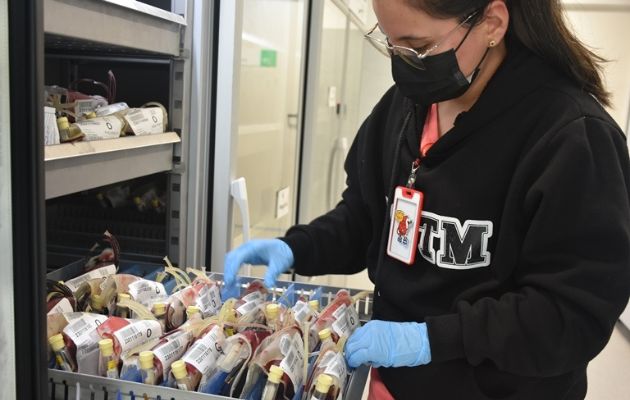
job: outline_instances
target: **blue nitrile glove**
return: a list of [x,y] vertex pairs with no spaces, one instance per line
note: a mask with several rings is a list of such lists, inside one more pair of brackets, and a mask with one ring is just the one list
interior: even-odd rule
[[281,274],[286,272],[292,267],[294,260],[292,251],[286,243],[278,239],[260,239],[258,240],[250,240],[237,248],[226,255],[224,273],[224,280],[227,287],[232,286],[235,282],[238,271],[242,264],[263,265],[268,265],[264,280],[266,286],[270,288],[275,287],[277,277]]
[[357,329],[350,337],[345,347],[345,353],[347,361],[350,367],[355,368],[363,364],[367,364],[377,367],[410,367],[428,364],[431,360],[431,354],[426,323],[407,322],[403,323],[374,320]]

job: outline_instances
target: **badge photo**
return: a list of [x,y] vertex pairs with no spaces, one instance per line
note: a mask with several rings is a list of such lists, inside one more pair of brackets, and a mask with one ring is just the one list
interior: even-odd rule
[[419,230],[423,201],[424,197],[422,192],[404,187],[397,187],[395,193],[392,211],[387,249],[387,254],[391,257],[409,265],[414,263],[416,254],[419,235]]

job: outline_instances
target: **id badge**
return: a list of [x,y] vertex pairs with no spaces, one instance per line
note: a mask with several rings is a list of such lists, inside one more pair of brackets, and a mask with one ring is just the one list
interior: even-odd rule
[[392,212],[387,249],[387,254],[391,257],[409,265],[414,264],[417,248],[420,222],[424,197],[423,193],[409,188],[400,186],[396,188],[394,199],[392,206]]

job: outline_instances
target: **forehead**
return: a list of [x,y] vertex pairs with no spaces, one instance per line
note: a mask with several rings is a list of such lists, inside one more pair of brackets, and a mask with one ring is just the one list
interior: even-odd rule
[[420,39],[436,37],[453,27],[454,19],[442,19],[431,16],[422,10],[414,7],[409,4],[407,0],[374,0],[373,3],[375,13],[381,30],[387,37],[393,40],[402,40],[416,38]]

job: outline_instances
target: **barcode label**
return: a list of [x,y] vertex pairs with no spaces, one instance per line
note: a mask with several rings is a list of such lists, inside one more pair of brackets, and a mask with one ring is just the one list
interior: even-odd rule
[[339,320],[342,315],[344,314],[347,307],[345,303],[343,303],[333,312],[332,316],[337,320]]
[[284,335],[281,340],[281,352],[284,349],[283,355],[285,356],[280,365],[280,366],[287,374],[293,383],[295,388],[297,388],[301,385],[303,378],[303,373],[304,351],[302,337],[296,332],[296,333]]
[[210,332],[195,342],[188,352],[184,356],[182,360],[195,368],[205,376],[212,370],[212,368],[219,356],[223,352],[221,344],[225,337],[221,329],[216,325]]
[[121,119],[115,116],[105,116],[87,120],[79,121],[75,123],[86,136],[86,141],[116,138],[120,136],[123,127],[123,123]]
[[346,337],[349,333],[349,326],[346,319],[342,317],[342,319],[335,321],[332,325],[332,329],[338,336],[342,336],[346,335]]
[[219,288],[215,285],[210,286],[206,285],[202,289],[199,294],[197,301],[197,304],[200,308],[204,317],[208,317],[216,314],[220,309],[222,304],[221,301]]
[[285,356],[292,350],[298,352],[303,351],[303,341],[301,337],[297,332],[292,334],[285,334],[281,337],[280,341],[280,345],[281,355]]
[[359,319],[358,315],[353,307],[347,307],[343,304],[343,309],[341,313],[337,313],[338,309],[333,315],[337,314],[336,317],[336,321],[332,325],[332,330],[340,336],[349,336],[356,328],[359,324]]
[[116,266],[112,264],[108,266],[102,267],[91,271],[78,277],[65,282],[65,284],[73,293],[76,292],[83,283],[93,279],[105,278],[116,273]]
[[290,351],[288,355],[284,358],[284,361],[289,365],[293,365],[295,360],[296,356],[294,352]]
[[308,304],[302,301],[298,301],[293,308],[295,318],[298,323],[303,323],[309,319],[309,317],[314,316],[313,312],[308,305]]
[[115,338],[118,340],[121,348],[121,352],[125,352],[144,344],[150,340],[160,337],[162,335],[160,322],[156,321],[148,320],[144,321],[136,321],[114,333]]
[[62,313],[69,313],[73,312],[73,309],[71,304],[67,298],[64,298],[56,304],[48,313],[47,315],[50,315]]
[[291,347],[291,338],[287,335],[285,335],[281,337],[280,342],[280,348],[282,355],[286,356],[289,351]]
[[130,121],[131,122],[135,124],[148,123],[149,119],[145,116],[142,109],[136,109],[138,110],[129,111],[131,112],[127,113],[127,117]]
[[77,347],[77,358],[84,358],[90,356],[90,354],[98,350],[98,342],[99,338],[97,336],[96,338],[90,333],[90,342],[86,341]]
[[90,327],[88,323],[88,318],[90,318],[86,316],[70,324],[64,329],[64,333],[74,341],[76,339],[80,337],[87,331]]
[[86,314],[82,312],[71,312],[69,313],[64,313],[64,317],[68,323],[69,323],[82,317]]
[[75,319],[64,328],[63,333],[74,342],[77,348],[78,348],[88,342],[91,342],[90,334],[95,331],[97,327],[105,321],[108,317],[97,315],[85,314],[78,319]]
[[260,302],[264,301],[264,297],[262,293],[257,290],[242,297],[242,300],[247,303],[248,302]]
[[163,133],[164,129],[163,118],[163,111],[159,108],[152,107],[150,108],[134,109],[129,111],[125,116],[127,122],[133,131],[135,135],[145,135]]
[[334,376],[342,383],[344,382],[347,374],[347,368],[346,363],[342,355],[339,353],[328,352],[333,354],[332,358],[328,362],[325,369],[324,373],[328,375]]
[[90,99],[81,99],[75,101],[75,115],[77,116],[81,116],[84,114],[89,113],[95,110],[99,103],[94,100]]
[[146,306],[150,306],[154,303],[160,300],[166,299],[167,297],[166,291],[163,284],[143,279],[142,279],[129,284],[129,293],[134,300]]
[[288,375],[294,386],[296,390],[301,386],[303,378],[303,352],[297,352],[291,349],[285,358],[284,357],[280,364],[280,368]]
[[163,379],[167,379],[171,364],[175,361],[181,358],[181,357],[185,352],[188,346],[188,344],[192,339],[192,334],[189,332],[185,332],[163,344],[156,347],[153,351],[155,356],[162,364],[163,375]]
[[350,329],[350,333],[351,333],[358,327],[360,323],[358,314],[355,308],[353,307],[349,307],[346,312],[346,319],[348,323]]
[[253,301],[244,304],[237,308],[237,310],[236,310],[241,316],[246,314],[255,308],[259,305],[259,302]]

